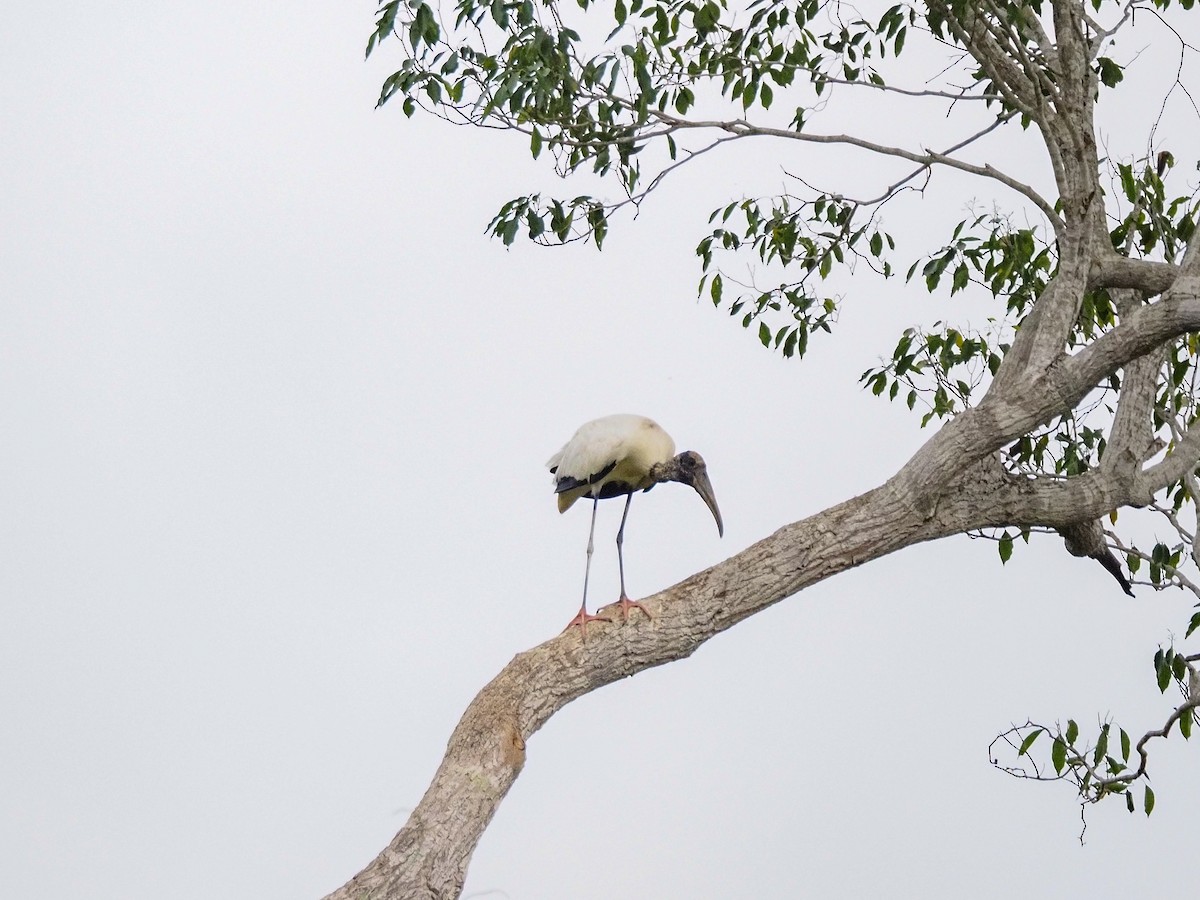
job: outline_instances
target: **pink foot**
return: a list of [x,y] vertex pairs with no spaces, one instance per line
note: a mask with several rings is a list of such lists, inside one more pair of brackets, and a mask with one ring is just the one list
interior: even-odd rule
[[639,610],[652,620],[653,617],[646,607],[639,602],[630,600],[626,595],[622,594],[616,604],[620,610],[623,622],[627,622],[629,616],[630,610],[635,609]]
[[586,626],[589,621],[596,621],[611,622],[611,619],[605,616],[587,614],[585,606],[581,606],[579,613],[571,620],[563,630],[564,633],[574,626],[579,626],[581,630],[581,636],[584,643],[586,643]]

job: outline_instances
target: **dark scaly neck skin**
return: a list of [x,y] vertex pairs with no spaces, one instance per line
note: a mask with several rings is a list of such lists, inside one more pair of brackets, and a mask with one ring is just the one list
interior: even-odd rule
[[672,481],[692,485],[694,480],[693,472],[685,468],[681,463],[681,459],[685,454],[681,454],[665,462],[654,464],[648,474],[648,479],[654,484]]
[[652,466],[647,475],[649,486],[644,489],[649,490],[654,484],[666,481],[673,481],[685,484],[693,488],[702,498],[712,514],[717,526],[719,534],[723,535],[723,523],[703,458],[693,451],[685,451],[672,459]]

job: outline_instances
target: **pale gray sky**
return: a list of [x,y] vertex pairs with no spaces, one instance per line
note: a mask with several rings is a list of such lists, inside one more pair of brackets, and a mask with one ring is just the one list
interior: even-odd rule
[[[343,883],[383,848],[422,794],[465,703],[513,654],[555,634],[577,609],[588,517],[583,506],[560,518],[542,462],[586,419],[618,410],[648,414],[707,460],[727,526],[723,541],[694,493],[667,486],[634,503],[625,544],[631,594],[643,597],[810,513],[871,487],[892,473],[923,438],[912,416],[860,391],[856,376],[891,349],[900,328],[962,310],[894,285],[855,281],[836,336],[815,341],[811,360],[783,362],[693,292],[699,271],[692,253],[709,209],[731,197],[781,186],[780,163],[826,173],[872,161],[765,145],[714,157],[665,186],[636,221],[619,223],[604,250],[501,248],[482,228],[506,198],[555,183],[518,141],[372,109],[393,50],[361,62],[374,4],[145,2],[11,5],[0,42],[0,620],[0,897],[268,900],[319,896]],[[1067,557],[1059,541],[1041,537],[1001,569],[994,544],[960,539],[910,549],[811,589],[721,636],[688,660],[610,687],[568,707],[528,743],[528,765],[485,836],[469,870],[466,894],[525,900],[664,898],[1127,896],[1177,890],[1188,883],[1200,770],[1193,747],[1170,741],[1154,760],[1158,807],[1149,821],[1113,804],[1090,810],[1086,847],[1070,788],[1014,782],[988,767],[985,746],[1012,720],[1113,714],[1129,728],[1159,726],[1167,710],[1151,681],[1150,655],[1188,615],[1185,597],[1123,596],[1099,566]],[[592,606],[616,597],[615,503],[601,509]],[[967,199],[1012,201],[997,189],[949,179],[921,214],[961,217]]]

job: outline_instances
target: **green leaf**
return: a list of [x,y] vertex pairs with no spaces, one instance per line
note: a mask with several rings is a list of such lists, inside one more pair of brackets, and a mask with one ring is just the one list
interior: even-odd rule
[[696,9],[693,19],[693,24],[700,36],[704,36],[715,28],[720,16],[720,7],[714,2],[708,2]]
[[376,30],[370,35],[366,50],[366,57],[370,55],[379,42],[387,38],[393,30],[398,11],[400,0],[394,0],[383,5],[378,11],[380,17],[376,22]]
[[410,44],[415,52],[417,51],[424,36],[424,30],[420,7],[418,7],[417,14],[409,24],[408,33]]
[[1113,88],[1124,78],[1122,67],[1109,58],[1100,56],[1097,60],[1097,71],[1102,82],[1106,87]]
[[1185,634],[1185,638],[1190,637],[1193,632],[1200,628],[1200,612],[1196,612],[1191,618],[1189,625]]
[[1067,751],[1067,746],[1062,739],[1056,737],[1053,744],[1051,757],[1056,773],[1061,774],[1065,766]]
[[999,541],[999,553],[1002,563],[1006,563],[1011,558],[1013,550],[1013,539],[1006,530]]
[[793,328],[784,343],[783,350],[783,354],[785,358],[791,358],[795,353],[799,338],[799,329]]
[[607,219],[603,205],[596,203],[589,206],[587,213],[587,220],[592,232],[594,242],[598,250],[602,249],[602,245],[607,233],[608,227]]
[[1146,815],[1148,816],[1152,813],[1155,803],[1155,798],[1153,790],[1147,785],[1144,790],[1144,810]]
[[1126,793],[1126,803],[1128,811],[1131,813],[1135,812],[1135,803],[1131,793]]
[[1100,762],[1106,755],[1108,746],[1109,726],[1105,725],[1102,729],[1095,748],[1093,758],[1093,765],[1098,766]]
[[530,146],[532,156],[535,160],[539,157],[543,144],[543,140],[539,130],[535,127],[532,132]]
[[1067,743],[1072,744],[1073,745],[1077,739],[1079,731],[1077,723],[1072,718],[1068,723],[1065,736]]
[[1185,740],[1190,739],[1194,720],[1194,714],[1189,710],[1185,715],[1181,716],[1179,721],[1180,731]]
[[493,19],[498,26],[502,29],[506,27],[508,20],[508,12],[504,0],[493,0],[490,10]]
[[1021,744],[1018,752],[1018,756],[1025,755],[1035,741],[1041,734],[1044,729],[1037,728],[1025,737]]
[[1123,192],[1127,200],[1131,202],[1135,201],[1136,197],[1136,188],[1133,177],[1132,166],[1125,164],[1118,164],[1118,170]]
[[771,338],[771,330],[765,322],[760,322],[759,331],[759,339],[764,347],[769,347]]
[[966,287],[969,279],[969,271],[965,263],[961,263],[956,269],[953,278],[951,292],[953,294]]
[[533,210],[529,210],[526,214],[526,220],[528,227],[528,231],[530,239],[535,239],[545,232],[545,225],[542,216],[537,214]]
[[1123,761],[1127,763],[1129,760],[1131,748],[1130,738],[1127,732],[1121,728],[1120,733],[1121,750]]

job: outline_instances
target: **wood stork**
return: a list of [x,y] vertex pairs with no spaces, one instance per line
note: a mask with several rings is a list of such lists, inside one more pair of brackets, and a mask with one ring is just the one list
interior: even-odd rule
[[586,640],[586,623],[593,620],[611,621],[605,617],[589,615],[586,611],[587,586],[592,555],[596,512],[599,500],[622,496],[627,498],[616,538],[621,592],[618,602],[623,620],[627,620],[630,609],[636,608],[649,615],[643,605],[628,598],[625,587],[622,550],[624,529],[633,493],[648,491],[659,483],[670,481],[681,482],[694,488],[709,508],[717,524],[719,535],[723,536],[723,522],[702,457],[692,450],[675,455],[674,441],[656,422],[641,415],[618,414],[595,419],[581,426],[567,444],[546,463],[554,477],[559,511],[563,513],[582,497],[594,499],[587,551],[583,599],[579,613],[566,626],[579,625]]

